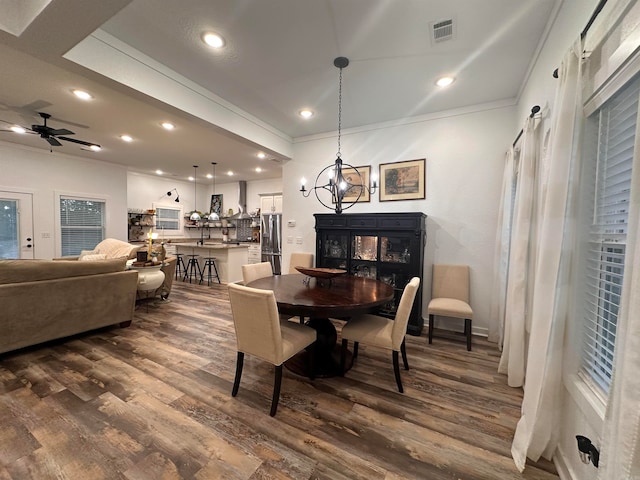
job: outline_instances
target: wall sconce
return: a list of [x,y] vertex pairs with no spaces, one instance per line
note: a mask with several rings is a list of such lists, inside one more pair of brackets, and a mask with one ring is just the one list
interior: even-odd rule
[[179,195],[176,188],[172,189],[173,190],[168,191],[166,195],[170,197],[172,196],[172,192],[175,192],[176,196],[175,200],[174,201],[178,203],[179,203]]

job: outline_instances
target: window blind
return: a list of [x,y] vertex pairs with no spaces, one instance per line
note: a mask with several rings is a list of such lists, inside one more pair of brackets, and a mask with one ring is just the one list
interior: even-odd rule
[[587,274],[584,307],[584,322],[583,369],[606,394],[609,390],[612,374],[617,322],[622,291],[631,182],[631,174],[637,125],[638,99],[640,92],[640,80],[637,79],[613,97],[596,112],[598,124],[597,147],[592,221],[588,239],[589,245],[586,257],[586,268]]
[[182,215],[182,208],[170,207],[163,207],[155,206],[156,212],[156,230],[162,230],[166,233],[175,233],[180,231],[180,219]]
[[60,196],[60,203],[61,255],[66,256],[80,255],[81,250],[91,250],[100,242],[104,239],[104,233],[105,201],[67,197]]

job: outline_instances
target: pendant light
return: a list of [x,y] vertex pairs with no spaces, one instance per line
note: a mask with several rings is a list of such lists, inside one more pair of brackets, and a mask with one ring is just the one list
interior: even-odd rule
[[[338,121],[338,149],[334,163],[327,166],[317,176],[313,187],[306,189],[306,180],[302,178],[300,191],[304,197],[308,197],[313,190],[318,201],[327,208],[334,210],[336,214],[340,214],[345,209],[349,208],[357,203],[364,192],[375,193],[377,186],[377,178],[371,174],[371,185],[364,184],[362,175],[355,166],[342,162],[341,153],[342,86],[343,69],[350,65],[347,57],[336,57],[333,65],[339,69]],[[357,196],[349,202],[344,200],[346,193],[355,190]],[[322,190],[329,193],[331,200],[331,205],[327,200],[323,200],[319,194]],[[350,175],[346,179],[343,173],[343,169],[350,169]],[[324,179],[327,174],[329,179]]]
[[[211,209],[209,216],[209,221],[218,221],[220,218],[218,214],[214,210],[214,206],[212,202]],[[217,163],[215,162],[211,162],[211,163],[213,167],[212,186],[212,195],[215,194],[215,167]]]
[[197,211],[197,206],[196,208],[197,200],[197,195],[196,197],[197,192],[196,187],[197,189],[197,170],[198,166],[194,164],[194,210],[190,217],[190,220],[195,221],[199,221],[201,218]]

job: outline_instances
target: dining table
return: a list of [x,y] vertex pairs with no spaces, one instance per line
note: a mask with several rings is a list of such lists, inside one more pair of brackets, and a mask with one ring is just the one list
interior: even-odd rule
[[[392,286],[372,278],[368,278],[345,274],[328,279],[322,279],[299,274],[285,274],[265,277],[247,283],[249,287],[274,291],[279,313],[304,318],[305,324],[317,330],[317,339],[314,349],[308,349],[299,353],[287,361],[285,365],[289,370],[303,376],[308,376],[308,355],[314,351],[313,364],[316,376],[325,378],[341,375],[340,358],[340,348],[337,344],[337,331],[333,321],[345,321],[358,314],[375,311],[394,298],[394,290]],[[353,360],[351,352],[347,352],[345,371],[351,368]]]

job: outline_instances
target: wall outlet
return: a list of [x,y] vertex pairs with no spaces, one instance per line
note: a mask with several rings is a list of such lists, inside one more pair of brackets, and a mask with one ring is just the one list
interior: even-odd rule
[[296,244],[302,244],[303,242],[303,238],[301,237],[296,237]]
[[295,227],[296,225],[296,220],[288,220],[287,222],[287,226],[290,227]]
[[289,244],[293,244],[293,238],[292,236],[288,236],[287,239],[287,243]]

